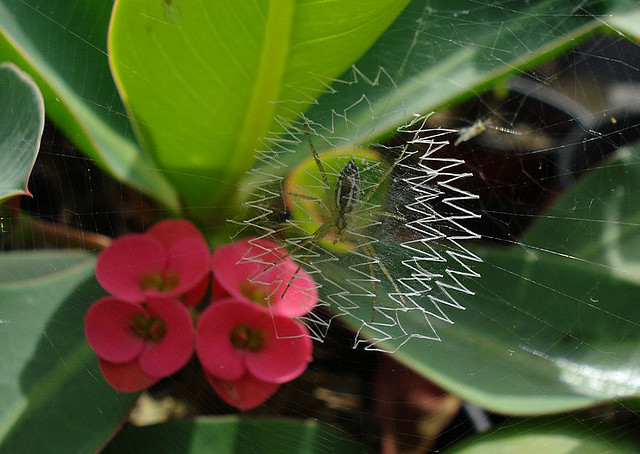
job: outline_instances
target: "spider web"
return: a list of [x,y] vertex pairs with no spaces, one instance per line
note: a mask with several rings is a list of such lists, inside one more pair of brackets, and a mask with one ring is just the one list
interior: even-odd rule
[[[586,441],[598,441],[601,435],[590,423],[637,434],[637,420],[623,419],[636,411],[619,398],[637,392],[638,360],[636,295],[637,245],[621,241],[638,227],[636,179],[622,180],[621,164],[601,161],[602,156],[637,140],[639,67],[637,43],[624,40],[622,31],[612,27],[610,36],[580,45],[573,43],[571,52],[510,80],[508,97],[477,89],[466,103],[430,115],[422,136],[423,123],[403,124],[412,153],[390,178],[387,200],[366,206],[376,212],[403,213],[407,220],[402,231],[423,237],[419,242],[399,241],[390,231],[399,227],[393,218],[367,215],[363,207],[348,234],[367,238],[375,248],[375,257],[385,262],[404,295],[410,286],[423,294],[406,298],[404,305],[378,268],[378,313],[373,323],[370,319],[372,301],[368,257],[361,247],[347,254],[327,248],[292,252],[310,234],[301,228],[305,222],[316,228],[322,224],[317,218],[285,218],[282,186],[288,173],[311,155],[301,129],[307,121],[315,131],[314,142],[320,152],[354,142],[389,152],[388,164],[402,147],[362,127],[362,113],[375,116],[380,126],[413,111],[409,89],[403,105],[382,115],[369,90],[395,90],[393,79],[403,74],[420,74],[419,67],[460,57],[458,51],[476,51],[475,65],[494,67],[495,61],[515,66],[515,57],[537,47],[537,37],[562,38],[564,24],[585,16],[604,22],[611,18],[600,14],[601,1],[576,2],[537,2],[536,9],[519,12],[522,2],[415,3],[403,21],[402,34],[416,37],[401,53],[391,46],[398,32],[374,50],[373,69],[360,62],[351,81],[325,81],[330,93],[353,89],[352,107],[323,118],[310,110],[303,122],[283,123],[257,152],[261,164],[253,170],[242,232],[282,240],[297,260],[317,278],[324,306],[334,310],[327,321],[321,307],[306,320],[315,338],[323,338],[333,315],[360,328],[356,346],[369,336],[373,349],[384,349],[386,342],[419,332],[444,341],[413,361],[466,400],[484,393],[484,405],[496,412],[510,398],[526,413],[539,411],[536,402],[567,402],[575,408],[592,405],[595,400],[580,399],[590,392],[602,400],[603,388],[616,405],[564,416],[550,425],[553,435],[562,433],[563,423],[586,427]],[[86,236],[96,230],[113,236],[129,231],[135,214],[135,227],[143,230],[160,210],[139,201],[134,192],[105,180],[89,160],[71,152],[58,131],[45,137],[43,158],[66,158],[35,173],[40,183],[38,219],[56,218],[78,226]],[[403,395],[362,394],[362,384],[348,381],[364,368],[359,350],[348,351],[320,381],[317,372],[307,375],[314,388],[341,398],[339,410],[329,406],[312,413],[314,400],[302,398],[305,384],[293,384],[293,411],[277,405],[265,411],[318,418],[366,437],[374,417],[381,423],[381,437],[403,437],[409,432],[397,422],[410,420],[405,407],[395,414],[388,407],[410,399]],[[527,267],[503,265],[497,253],[485,254],[482,280],[473,275],[481,263],[465,249],[474,231],[488,241],[528,252],[532,259],[550,259],[546,269],[535,275]],[[494,124],[522,133],[510,136],[491,129],[460,145],[458,159],[442,160],[438,142],[455,142],[458,131],[481,118],[494,118]],[[551,258],[566,258],[569,271],[578,278],[582,268],[569,266],[588,263],[598,269],[590,286],[576,293],[571,279],[546,277],[558,273]],[[574,184],[584,170],[595,168],[602,175],[589,193],[570,194],[564,210],[547,211],[550,204]],[[448,86],[468,87],[464,72],[425,74],[431,105],[439,105],[438,93]],[[472,428],[459,418],[440,436],[440,447],[460,439],[465,433],[487,429],[492,421],[476,417]],[[561,232],[546,245],[520,237],[533,221],[552,223]],[[415,389],[404,368],[379,366],[370,354],[366,365],[386,370],[386,383],[397,390]],[[115,123],[128,120],[115,97],[113,102],[96,101],[89,90],[84,96]],[[70,332],[53,325],[43,329],[43,339],[63,358],[56,342],[70,337]],[[72,54],[68,67],[76,74],[83,74],[84,53]],[[462,312],[466,289],[478,289],[473,306]],[[637,166],[637,147],[624,155],[629,173]],[[600,243],[616,253],[613,257],[588,255]],[[87,396],[101,418],[112,407]],[[4,217],[2,231],[21,228],[15,219]],[[55,246],[67,247],[75,238],[63,232]],[[41,14],[59,29],[58,17],[43,9]],[[364,378],[366,388],[379,387],[372,374]],[[383,173],[383,164],[362,172],[375,176]],[[499,30],[485,39],[473,30]],[[610,277],[624,276],[611,293]],[[323,352],[317,352],[314,368],[323,366]],[[486,186],[469,186],[469,173]],[[366,404],[347,408],[349,396]],[[28,319],[13,318],[14,326],[27,326]],[[619,444],[603,442],[602,450],[618,449]],[[412,449],[424,447],[417,440],[407,440]],[[613,204],[609,195],[614,189],[621,195]],[[342,167],[337,165],[328,171],[335,177]],[[17,270],[7,269],[9,277],[18,279]],[[78,37],[73,29],[64,30],[68,37]],[[383,409],[373,413],[368,401]],[[419,300],[420,308],[409,307],[412,300]],[[431,154],[415,161],[426,148]],[[608,231],[601,235],[594,226],[602,226]],[[248,437],[255,449],[261,442]],[[533,293],[516,292],[517,285]],[[481,226],[473,213],[482,213]],[[263,446],[273,448],[271,437]],[[325,450],[334,448],[328,439]]]
[[[395,134],[401,143],[368,141],[366,132],[350,114],[365,106],[373,119],[377,115],[367,96],[363,95],[344,112],[332,112],[330,124],[322,124],[304,115],[297,122],[288,125],[278,118],[282,131],[267,135],[263,142],[264,147],[256,151],[258,165],[249,173],[250,195],[245,204],[245,219],[233,221],[243,226],[243,234],[253,232],[259,240],[266,238],[286,247],[289,257],[313,276],[320,294],[318,309],[303,318],[314,339],[323,340],[332,320],[338,316],[354,327],[357,332],[353,346],[371,350],[390,351],[386,341],[394,340],[395,350],[411,339],[440,340],[437,328],[438,323],[454,324],[455,312],[465,309],[458,299],[459,294],[472,295],[464,280],[479,277],[472,264],[482,260],[464,246],[465,241],[480,238],[464,224],[480,216],[473,209],[472,202],[478,197],[459,186],[459,181],[470,176],[461,166],[462,160],[442,156],[439,151],[457,137],[458,130],[430,127],[428,123],[430,115],[414,114],[411,121],[398,127]],[[336,238],[333,246],[325,237],[313,238],[317,231],[326,223],[335,224],[335,210],[322,195],[326,193],[331,197],[342,168],[351,159],[360,163],[362,183],[361,201],[349,215],[344,237],[352,246],[340,248],[343,238]],[[322,173],[316,164],[303,170],[308,179],[296,183],[293,192],[286,191],[296,162],[311,159],[309,138],[324,161]],[[380,79],[389,76],[382,70],[370,80],[354,67],[354,80],[346,83],[353,91],[354,85],[381,86]],[[356,153],[366,147],[386,155],[389,163],[365,160]],[[383,200],[367,199],[367,193],[378,191],[383,184],[387,193]],[[324,160],[322,153],[330,150],[335,158],[331,161]],[[352,137],[366,137],[355,148]],[[246,261],[255,261],[256,254],[248,253]],[[330,308],[330,317],[319,308]],[[326,176],[332,183],[327,186],[323,180]],[[327,216],[319,219],[318,212],[324,212]],[[330,96],[340,95],[337,88]],[[295,279],[289,285],[295,287]]]

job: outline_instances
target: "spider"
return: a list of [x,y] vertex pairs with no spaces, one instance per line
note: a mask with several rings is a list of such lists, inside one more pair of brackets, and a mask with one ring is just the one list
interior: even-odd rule
[[[403,148],[398,158],[385,170],[377,181],[364,192],[361,172],[354,156],[343,166],[332,186],[323,161],[313,145],[308,124],[305,124],[304,133],[325,193],[322,198],[296,191],[296,187],[292,188],[285,188],[285,196],[290,202],[294,198],[303,202],[308,202],[305,211],[315,219],[322,219],[321,223],[315,230],[310,231],[317,223],[302,228],[312,235],[295,246],[290,256],[303,249],[308,252],[299,262],[298,269],[285,288],[283,297],[291,285],[296,274],[309,259],[313,250],[321,243],[327,249],[335,249],[344,253],[360,246],[366,257],[371,278],[372,304],[371,321],[375,319],[377,291],[376,265],[404,303],[402,294],[388,269],[377,256],[375,249],[369,238],[354,234],[355,212],[372,200],[389,178],[397,164],[404,159],[408,145]],[[401,216],[379,211],[377,214],[400,220],[404,220]],[[324,207],[321,213],[316,212],[310,205]],[[333,156],[337,159],[344,156],[344,152],[339,152],[342,156]],[[294,177],[288,181],[295,181]],[[380,161],[375,161],[377,166]]]

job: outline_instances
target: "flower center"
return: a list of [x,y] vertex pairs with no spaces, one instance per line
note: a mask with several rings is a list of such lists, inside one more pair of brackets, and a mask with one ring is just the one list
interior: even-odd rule
[[143,314],[135,314],[130,321],[130,328],[134,335],[143,339],[155,342],[161,341],[166,336],[166,326],[163,320],[157,317],[149,317]]
[[241,282],[240,289],[241,293],[251,301],[264,306],[271,307],[271,299],[273,292],[269,288],[264,286],[256,285],[248,281]]
[[264,332],[260,329],[255,329],[245,324],[240,324],[233,329],[230,335],[230,340],[233,346],[238,349],[247,350],[254,352],[260,351],[264,347],[265,341]]
[[142,275],[139,280],[140,287],[144,290],[155,289],[164,292],[174,289],[179,284],[179,276],[175,273],[171,271],[159,272],[161,271],[152,271]]

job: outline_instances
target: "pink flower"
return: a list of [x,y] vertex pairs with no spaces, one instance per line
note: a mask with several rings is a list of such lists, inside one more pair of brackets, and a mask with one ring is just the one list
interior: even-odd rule
[[125,363],[118,364],[108,362],[98,358],[101,371],[106,381],[115,389],[122,392],[137,392],[148,388],[160,380],[159,378],[148,376],[140,367],[136,361],[132,361]]
[[144,234],[129,234],[118,238],[99,255],[96,265],[96,276],[100,284],[111,294],[124,301],[141,302],[149,298],[172,297],[187,294],[187,304],[196,305],[206,289],[210,266],[210,253],[206,242],[199,231],[189,221],[179,220],[166,220],[155,225]]
[[95,302],[89,309],[85,318],[85,334],[89,344],[99,358],[101,368],[107,382],[120,391],[130,392],[146,388],[162,378],[171,375],[183,367],[192,355],[194,339],[194,332],[192,320],[188,310],[182,303],[174,299],[151,299],[144,305],[109,297],[105,297]]
[[253,302],[270,309],[273,314],[294,317],[301,316],[311,311],[318,302],[318,292],[316,284],[311,276],[286,255],[286,251],[270,240],[249,238],[217,248],[213,254],[212,265],[214,277],[214,294],[216,298],[231,297],[235,299]]
[[249,373],[245,373],[241,378],[233,381],[225,381],[217,378],[205,372],[205,376],[220,398],[229,404],[241,410],[248,410],[259,406],[272,396],[278,389],[280,385],[259,380]]
[[205,371],[212,376],[223,381],[232,382],[239,380],[248,373],[259,381],[275,384],[279,384],[293,380],[303,373],[311,359],[312,343],[307,329],[303,325],[291,318],[266,312],[253,303],[232,299],[224,299],[209,306],[202,314],[196,328],[196,352]]

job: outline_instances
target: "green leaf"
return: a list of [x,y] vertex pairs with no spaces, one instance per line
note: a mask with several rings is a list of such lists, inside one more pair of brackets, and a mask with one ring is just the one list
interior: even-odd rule
[[44,103],[40,91],[31,78],[12,64],[5,63],[0,66],[0,132],[0,201],[16,195],[31,195],[27,187],[27,183],[38,153],[44,125]]
[[[516,414],[541,414],[583,407],[607,400],[640,395],[640,355],[640,305],[632,303],[640,298],[639,280],[628,276],[636,261],[619,255],[620,251],[637,258],[640,243],[634,209],[640,206],[640,175],[636,174],[636,148],[585,181],[558,206],[558,213],[540,221],[539,228],[546,225],[544,234],[524,238],[520,250],[473,250],[485,260],[471,267],[483,277],[477,279],[459,278],[476,295],[455,297],[467,310],[449,314],[455,323],[432,322],[441,342],[412,339],[393,356],[453,393],[494,411]],[[316,131],[326,131],[334,146],[336,138],[344,138],[344,144],[369,144],[419,113],[457,102],[505,79],[509,74],[544,59],[550,58],[604,26],[599,18],[623,8],[638,10],[636,2],[586,2],[581,5],[587,14],[575,14],[574,5],[557,0],[528,3],[516,1],[501,2],[501,7],[460,0],[436,5],[413,1],[357,65],[359,71],[341,76],[347,83],[333,85],[338,93],[322,97],[307,115]],[[383,333],[399,339],[384,346],[393,351],[411,334],[429,336],[421,311],[400,313],[405,331],[390,327]],[[296,153],[279,153],[282,174],[309,156],[309,145],[302,139]],[[345,268],[328,262],[320,266],[326,281],[345,283]],[[351,309],[355,319],[370,320],[371,305]],[[375,244],[378,256],[393,255],[393,244]],[[626,232],[612,250],[608,239],[619,227]],[[380,275],[377,294],[395,292]],[[581,258],[581,249],[573,242],[592,249],[587,258]],[[380,339],[380,333],[365,329],[358,333]],[[435,252],[447,258],[447,248],[434,246]],[[629,209],[617,212],[613,207],[621,203]],[[609,207],[607,213],[595,211],[594,206]],[[392,273],[402,265],[386,263]],[[347,121],[337,121],[336,112],[344,114]],[[487,22],[503,26],[486,27]]]
[[143,427],[124,429],[107,447],[103,453],[157,454],[162,453],[206,453],[227,454],[236,453],[240,454],[252,452],[268,454],[282,453],[287,454],[322,453],[347,454],[369,452],[364,446],[349,438],[346,434],[312,421],[298,421],[283,419],[275,419],[227,417],[223,418],[175,422]]
[[84,253],[53,251],[36,253],[5,253],[0,256],[0,315],[1,321],[0,337],[0,453],[69,452],[94,452],[116,427],[130,406],[135,395],[118,394],[110,388],[102,378],[95,356],[85,341],[83,317],[88,307],[101,292],[93,277],[94,257]]
[[504,453],[535,454],[546,452],[557,454],[595,454],[608,453],[612,454],[637,453],[640,447],[636,441],[618,431],[583,421],[577,421],[571,417],[550,419],[546,418],[539,420],[513,423],[470,438],[446,451],[447,454],[500,454]]
[[[431,379],[449,391],[493,411],[511,414],[542,414],[579,408],[604,401],[640,395],[640,260],[640,170],[640,145],[619,153],[617,158],[586,177],[566,195],[511,249],[474,249],[485,262],[471,266],[482,277],[464,282],[476,295],[457,298],[466,309],[451,315],[455,323],[434,322],[434,327],[442,342],[411,340],[395,353],[395,358]],[[419,333],[424,320],[421,315],[407,315],[403,327],[410,333]],[[359,308],[356,314],[364,318],[371,308]],[[387,348],[393,350],[399,343],[389,342]],[[389,335],[403,335],[389,328]]]
[[405,4],[407,0],[343,0],[328,2],[281,0],[245,2],[203,2],[195,0],[119,0],[115,3],[109,46],[115,78],[145,144],[190,206],[201,207],[200,217],[212,217],[212,206],[236,191],[236,180],[252,165],[254,150],[259,146],[259,141],[274,125],[274,116],[285,122],[298,116],[325,88],[331,78],[340,74],[354,62],[392,21]]
[[45,101],[47,115],[60,126],[71,140],[85,153],[109,173],[151,196],[164,205],[176,209],[178,205],[177,196],[155,164],[140,148],[132,136],[130,124],[110,74],[106,50],[107,27],[111,10],[111,2],[98,0],[52,0],[45,3],[34,0],[0,0],[0,60],[12,61],[32,76],[42,91]]
[[[615,18],[640,11],[634,0],[590,0],[580,4],[581,13],[576,13],[575,4],[561,0],[546,0],[535,2],[512,0],[501,1],[498,5],[467,0],[436,2],[413,0],[376,43],[356,64],[357,72],[350,71],[339,78],[347,83],[333,85],[339,94],[321,98],[308,115],[313,121],[326,126],[336,124],[335,136],[344,136],[352,146],[377,140],[394,131],[397,126],[408,123],[414,114],[423,114],[454,105],[483,91],[498,87],[514,74],[521,74],[522,70],[552,58],[590,36],[597,30],[609,31],[616,25]],[[336,112],[347,114],[348,122],[335,121]]]
[[640,8],[636,8],[634,9],[629,9],[623,13],[617,14],[609,19],[607,24],[629,35],[637,40],[640,40]]

